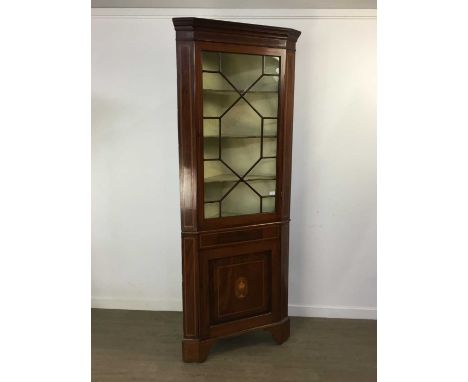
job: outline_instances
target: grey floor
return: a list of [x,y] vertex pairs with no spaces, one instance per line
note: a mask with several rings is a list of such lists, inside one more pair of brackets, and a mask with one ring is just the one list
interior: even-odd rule
[[182,315],[178,312],[159,312],[92,309],[92,382],[146,381],[241,382],[284,381],[361,382],[376,381],[376,321],[308,318],[291,317],[291,338],[281,346],[275,344],[269,333],[262,331],[220,341],[213,348],[206,362],[202,364],[186,364],[181,361]]

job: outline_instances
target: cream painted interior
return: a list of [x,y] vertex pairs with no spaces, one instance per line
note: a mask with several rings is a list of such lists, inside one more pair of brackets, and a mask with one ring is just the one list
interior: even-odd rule
[[[277,149],[276,126],[278,107],[278,95],[280,58],[269,56],[208,52],[202,52],[203,77],[203,108],[204,122],[204,151],[205,207],[205,218],[213,218],[243,215],[275,211],[276,179],[276,158]],[[261,139],[262,133],[268,137]]]

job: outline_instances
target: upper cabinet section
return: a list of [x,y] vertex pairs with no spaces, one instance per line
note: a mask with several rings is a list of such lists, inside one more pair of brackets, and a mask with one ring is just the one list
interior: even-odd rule
[[187,232],[266,223],[289,219],[289,207],[292,131],[292,119],[295,43],[301,32],[290,29],[194,18],[178,18],[173,20],[176,31],[178,76],[179,129],[182,229]]
[[259,46],[295,50],[296,41],[302,32],[293,29],[241,23],[199,18],[174,18],[173,21],[176,32],[176,39],[180,41],[185,40],[226,43]]

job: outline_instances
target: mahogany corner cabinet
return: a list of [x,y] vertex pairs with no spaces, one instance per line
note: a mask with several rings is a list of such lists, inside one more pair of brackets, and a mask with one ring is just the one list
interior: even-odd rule
[[212,345],[219,339],[261,329],[269,331],[279,345],[288,339],[290,328],[288,313],[288,262],[293,105],[295,62],[295,44],[301,32],[291,29],[197,18],[173,18],[176,33],[178,98],[178,113],[183,287],[183,332],[182,353],[184,362],[204,362]]

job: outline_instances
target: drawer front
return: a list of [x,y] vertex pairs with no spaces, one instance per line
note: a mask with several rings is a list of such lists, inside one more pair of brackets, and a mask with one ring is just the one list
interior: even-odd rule
[[242,229],[210,233],[205,233],[200,235],[200,248],[206,248],[235,243],[269,239],[275,238],[279,236],[279,228],[277,224],[272,226],[258,228]]
[[202,268],[202,292],[205,308],[205,333],[212,336],[229,334],[232,330],[249,329],[250,325],[255,326],[272,322],[279,317],[280,264],[278,240],[267,240],[258,242],[233,245],[210,249],[201,252]]

